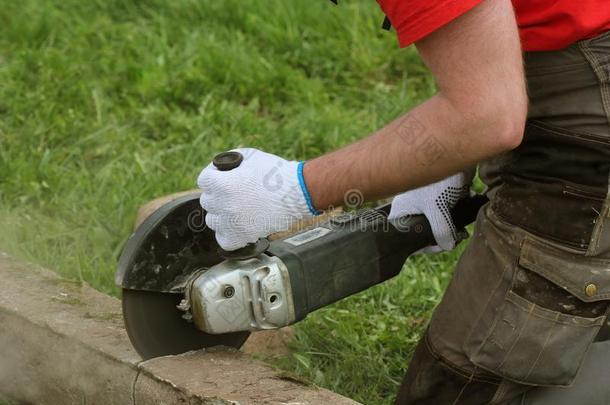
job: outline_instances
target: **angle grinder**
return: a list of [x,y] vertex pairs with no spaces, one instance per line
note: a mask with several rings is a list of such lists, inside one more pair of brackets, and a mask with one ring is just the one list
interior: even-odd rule
[[[330,217],[325,221],[272,241],[264,239],[233,252],[223,251],[216,242],[213,232],[205,226],[205,212],[199,204],[200,193],[193,193],[176,199],[160,207],[139,226],[127,241],[119,260],[115,281],[122,289],[123,316],[129,337],[136,350],[144,359],[221,345],[238,348],[245,342],[251,332],[279,328],[298,322],[314,311],[394,277],[400,272],[409,255],[435,243],[429,223],[423,215],[406,216],[392,221],[388,220],[390,204],[353,212],[346,212]],[[451,213],[457,228],[461,230],[474,220],[479,209],[487,200],[483,195],[474,195],[457,203]],[[226,152],[215,156],[214,163],[219,170],[230,170],[238,166],[244,158],[237,152]]]

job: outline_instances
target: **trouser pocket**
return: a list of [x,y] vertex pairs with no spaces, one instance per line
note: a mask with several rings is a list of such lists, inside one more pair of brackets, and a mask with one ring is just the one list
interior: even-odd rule
[[495,313],[491,326],[479,325],[474,328],[464,348],[472,363],[490,372],[519,383],[550,386],[565,386],[572,383],[590,346],[605,321],[610,299],[610,262],[585,256],[555,245],[526,237],[523,242],[518,263],[513,274],[512,286],[506,292],[499,308],[493,309]]

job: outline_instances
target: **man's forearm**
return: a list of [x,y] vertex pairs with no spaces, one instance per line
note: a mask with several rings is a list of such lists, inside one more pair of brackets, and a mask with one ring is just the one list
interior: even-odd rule
[[[400,117],[369,137],[339,150],[307,162],[304,168],[304,176],[315,207],[319,209],[325,209],[331,206],[343,205],[347,194],[351,191],[361,193],[365,200],[381,198],[431,183],[472,165],[496,152],[501,145],[488,135],[502,129],[490,127],[490,123],[471,118],[452,106],[449,101],[439,94],[408,113]],[[475,142],[476,137],[483,141]]]
[[345,194],[354,189],[367,200],[391,195],[433,182],[475,164],[484,159],[517,146],[520,141],[527,101],[523,76],[519,41],[510,0],[487,0],[479,6],[427,38],[418,45],[420,53],[437,80],[440,90],[438,94],[369,137],[339,150],[307,162],[304,167],[304,177],[315,208],[321,209],[344,204]]

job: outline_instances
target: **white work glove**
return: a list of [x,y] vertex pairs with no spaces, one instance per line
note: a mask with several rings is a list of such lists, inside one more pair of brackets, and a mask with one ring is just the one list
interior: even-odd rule
[[211,163],[202,171],[198,178],[198,185],[202,190],[200,201],[207,213],[205,219],[206,225],[215,232],[216,240],[222,248],[229,251],[241,248],[273,233],[289,229],[295,221],[317,214],[312,205],[302,174],[302,162],[289,161],[274,155],[252,148],[234,149],[245,157],[239,167],[226,171],[220,171]]
[[453,223],[450,212],[459,200],[468,196],[474,172],[469,170],[451,176],[438,182],[399,194],[393,199],[388,220],[394,220],[409,215],[424,214],[429,221],[437,246],[422,249],[420,253],[436,253],[453,249],[458,241],[458,231]]

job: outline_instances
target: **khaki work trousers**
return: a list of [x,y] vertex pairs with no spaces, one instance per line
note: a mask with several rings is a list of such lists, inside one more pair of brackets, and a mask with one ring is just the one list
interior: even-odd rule
[[[608,190],[610,170],[610,36],[610,32],[592,39],[579,42],[564,50],[526,54],[525,60],[530,106],[523,143],[517,148],[481,164],[479,168],[490,202],[479,211],[473,236],[457,266],[452,280],[417,348],[398,395],[397,404],[473,405],[486,404],[560,404],[557,398],[564,398],[575,380],[592,347],[610,349],[610,345],[591,346],[594,341],[607,339],[607,317],[610,304],[610,200]],[[592,388],[600,392],[596,400],[575,403],[586,405],[609,404],[609,384]],[[544,402],[544,395],[556,398],[551,402]],[[610,361],[606,372],[610,376]]]

